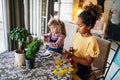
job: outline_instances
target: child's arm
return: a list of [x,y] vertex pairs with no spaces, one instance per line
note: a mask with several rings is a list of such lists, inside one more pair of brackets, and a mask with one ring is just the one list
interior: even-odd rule
[[46,46],[47,45],[53,48],[57,48],[61,46],[63,46],[65,37],[64,35],[60,35],[57,41],[55,42],[46,42]]
[[70,58],[74,61],[87,66],[90,66],[93,61],[94,58],[89,55],[85,57],[87,58],[82,58],[78,57],[73,54],[69,53],[71,52],[67,52],[63,55],[67,58]]
[[74,61],[87,66],[90,66],[93,61],[94,58],[89,55],[85,57],[87,58],[80,58],[74,55],[72,57],[73,61]]
[[42,39],[44,43],[49,42],[50,37],[51,33],[46,33],[48,34],[44,34],[42,37]]

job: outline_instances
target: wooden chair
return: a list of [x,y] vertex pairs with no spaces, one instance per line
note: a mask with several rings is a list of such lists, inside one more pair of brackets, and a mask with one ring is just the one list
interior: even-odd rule
[[[89,80],[99,80],[99,78],[105,78],[102,76],[105,72],[107,63],[107,62],[109,54],[109,53],[111,46],[111,42],[102,38],[96,37],[97,39],[100,51],[100,53],[98,57],[94,59],[93,64],[93,69],[90,77]],[[100,77],[100,76],[101,76],[101,77]]]
[[64,48],[68,50],[69,50],[69,47],[72,46],[73,46],[72,39],[72,38],[76,32],[77,30],[77,25],[72,23],[66,22],[65,21],[65,26],[67,35],[64,42]]

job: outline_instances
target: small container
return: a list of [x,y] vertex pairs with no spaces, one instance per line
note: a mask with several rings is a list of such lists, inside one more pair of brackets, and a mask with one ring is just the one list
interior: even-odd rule
[[46,41],[47,43],[48,39],[48,35],[44,35],[44,41]]
[[48,38],[48,36],[46,35],[44,35],[44,38]]
[[70,47],[69,50],[69,52],[73,53],[74,49],[73,51],[73,47]]
[[[72,46],[71,48],[70,46],[69,51],[72,55],[74,51]],[[73,59],[71,57],[70,60],[69,60],[72,65],[73,63]]]
[[71,59],[69,60],[72,65],[73,63],[73,59],[69,58]]

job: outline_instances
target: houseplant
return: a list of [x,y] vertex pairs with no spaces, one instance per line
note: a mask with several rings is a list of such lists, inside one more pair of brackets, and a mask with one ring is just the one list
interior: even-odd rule
[[40,46],[44,44],[43,43],[41,39],[35,39],[35,40],[31,42],[28,46],[28,48],[25,55],[26,57],[26,67],[27,69],[31,69],[35,67],[34,66],[35,59],[39,50]]
[[17,27],[18,28],[13,28],[15,29],[11,30],[10,34],[10,37],[13,41],[13,39],[17,41],[18,41],[18,49],[16,51],[17,53],[21,53],[24,52],[24,48],[27,41],[27,37],[31,35],[25,28],[21,28],[21,29]]
[[16,49],[15,58],[15,64],[19,66],[23,66],[25,64],[25,60],[24,56],[25,58],[24,51],[25,51],[24,48],[27,42],[27,36],[28,38],[31,34],[24,28],[21,28],[21,29],[17,27],[18,28],[13,28],[15,29],[11,30],[10,34],[10,37],[12,40],[16,40],[18,43],[18,48]]

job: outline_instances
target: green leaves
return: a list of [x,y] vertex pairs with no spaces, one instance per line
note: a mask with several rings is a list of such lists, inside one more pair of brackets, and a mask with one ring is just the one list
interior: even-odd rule
[[19,44],[22,45],[26,43],[27,39],[27,37],[31,35],[25,28],[20,29],[17,27],[18,28],[13,28],[15,29],[11,30],[10,34],[10,38],[13,40],[14,38],[17,42],[18,41]]
[[26,54],[26,57],[29,59],[35,59],[36,55],[38,52],[41,45],[43,45],[43,43],[41,39],[37,39],[33,41],[29,44]]

